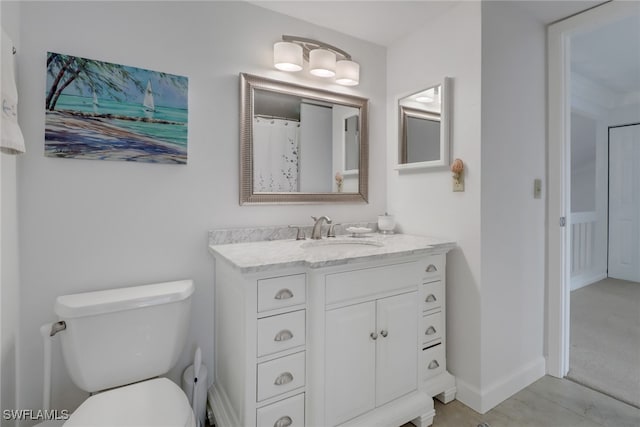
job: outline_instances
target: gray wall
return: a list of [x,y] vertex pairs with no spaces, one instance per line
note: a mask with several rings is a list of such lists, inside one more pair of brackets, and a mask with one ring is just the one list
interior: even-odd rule
[[[42,349],[38,329],[42,323],[54,320],[53,307],[56,295],[184,278],[194,278],[196,287],[188,349],[171,376],[176,380],[192,357],[195,344],[202,346],[204,363],[213,370],[213,262],[207,251],[207,230],[223,227],[311,223],[310,215],[326,214],[340,222],[363,219],[372,220],[385,209],[386,185],[383,173],[371,173],[369,204],[345,205],[269,206],[240,207],[238,203],[239,72],[246,72],[370,98],[371,170],[384,171],[385,129],[385,50],[381,47],[241,2],[22,2],[20,71],[21,121],[29,149],[18,165],[21,260],[21,365],[19,379],[22,408],[41,407]],[[52,51],[189,76],[189,160],[186,166],[46,158],[43,154],[45,78],[46,51]],[[349,51],[362,67],[361,84],[352,90],[303,73],[287,74],[272,67],[272,46],[284,33],[316,38]],[[64,369],[58,349],[54,345],[54,407],[72,409],[86,396],[74,387]]]

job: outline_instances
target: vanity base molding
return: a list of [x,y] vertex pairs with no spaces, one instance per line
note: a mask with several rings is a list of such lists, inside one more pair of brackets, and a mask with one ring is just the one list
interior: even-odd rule
[[376,409],[366,414],[341,424],[340,427],[378,427],[401,426],[408,422],[412,422],[419,427],[426,427],[432,424],[435,413],[433,402],[430,396],[422,392],[417,392],[387,404],[381,408]]

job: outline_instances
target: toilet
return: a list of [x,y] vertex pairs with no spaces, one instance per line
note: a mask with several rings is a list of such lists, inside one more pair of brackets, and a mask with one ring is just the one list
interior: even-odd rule
[[190,307],[194,286],[191,280],[169,282],[61,296],[56,299],[55,312],[65,328],[59,334],[65,364],[73,382],[80,388],[92,394],[64,423],[64,427],[87,426],[153,426],[196,427],[195,418],[184,391],[173,382],[159,376],[167,373],[176,363],[183,350],[190,321]]

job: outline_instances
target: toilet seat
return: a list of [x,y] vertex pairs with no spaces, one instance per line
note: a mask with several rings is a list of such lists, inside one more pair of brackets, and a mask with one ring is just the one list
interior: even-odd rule
[[100,393],[90,397],[70,416],[64,427],[82,427],[151,426],[195,427],[195,421],[193,413],[185,394],[176,384],[165,378],[157,378]]

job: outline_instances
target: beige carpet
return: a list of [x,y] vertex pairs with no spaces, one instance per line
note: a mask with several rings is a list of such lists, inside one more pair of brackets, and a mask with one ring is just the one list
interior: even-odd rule
[[571,333],[570,368],[568,378],[640,408],[640,283],[613,279],[606,279],[577,290],[571,293]]

